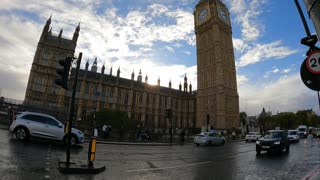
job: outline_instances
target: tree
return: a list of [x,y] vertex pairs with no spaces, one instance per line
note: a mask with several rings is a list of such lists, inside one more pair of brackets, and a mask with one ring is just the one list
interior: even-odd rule
[[246,123],[246,121],[247,116],[246,112],[240,112],[240,121],[243,125],[244,127]]
[[305,125],[310,126],[310,122],[308,120],[309,114],[309,110],[300,110],[296,112],[297,124],[298,125]]

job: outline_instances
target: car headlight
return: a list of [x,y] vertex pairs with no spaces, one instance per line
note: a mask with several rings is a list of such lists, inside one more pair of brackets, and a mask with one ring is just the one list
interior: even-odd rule
[[260,144],[260,141],[256,141],[256,144]]
[[274,144],[280,144],[282,142],[279,141],[275,141]]

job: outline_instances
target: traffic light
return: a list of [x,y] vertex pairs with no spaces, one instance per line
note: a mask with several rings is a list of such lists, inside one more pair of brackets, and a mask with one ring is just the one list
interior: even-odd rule
[[64,67],[62,68],[64,69],[58,69],[56,70],[57,74],[59,74],[61,76],[60,78],[55,80],[55,84],[56,84],[67,90],[68,88],[69,73],[70,73],[72,61],[74,59],[71,57],[67,57],[64,59],[59,60],[59,64]]

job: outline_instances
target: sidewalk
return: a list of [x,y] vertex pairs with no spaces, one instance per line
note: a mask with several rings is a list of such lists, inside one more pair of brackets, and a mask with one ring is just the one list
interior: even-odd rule
[[[176,142],[176,139],[173,139],[173,141],[171,145],[168,140],[168,142],[161,142],[153,141],[149,142],[133,141],[126,140],[118,141],[114,139],[111,138],[107,139],[99,138],[98,136],[97,141],[97,143],[100,144],[126,145],[134,145],[151,146],[165,146],[176,145],[180,145],[179,142]],[[226,139],[226,143],[240,142],[245,140],[244,139],[230,140]],[[183,143],[185,144],[193,144],[193,138],[190,138]],[[90,142],[90,138],[89,137],[85,137],[85,143],[89,143]]]

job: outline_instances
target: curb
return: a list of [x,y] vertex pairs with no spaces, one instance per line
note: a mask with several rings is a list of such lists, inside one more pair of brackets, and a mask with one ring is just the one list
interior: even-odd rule
[[[119,145],[132,145],[147,146],[165,146],[180,145],[177,143],[171,143],[173,144],[167,143],[147,143],[149,142],[144,143],[128,142],[119,142],[109,141],[105,141],[97,140],[97,144],[104,144]],[[85,143],[89,143],[91,141],[86,139],[84,141]]]
[[[147,142],[143,143],[139,142],[122,142],[112,141],[96,140],[97,144],[102,144],[119,145],[130,145],[147,146],[164,146],[181,145],[178,143],[151,143]],[[225,141],[227,142],[225,143],[232,143],[245,141],[242,139],[240,140]],[[85,143],[89,143],[90,141],[90,139],[85,139],[84,141]],[[193,142],[185,142],[184,145],[191,144],[193,144]]]
[[65,162],[60,162],[59,160],[59,168],[58,168],[61,173],[68,174],[96,174],[101,172],[105,170],[107,168],[104,166],[98,168],[93,167],[95,166],[81,165],[80,166],[80,167],[74,163],[70,163],[68,166]]

